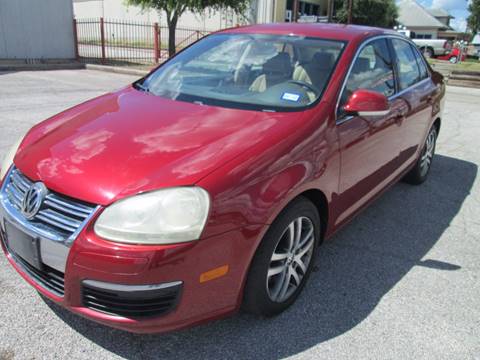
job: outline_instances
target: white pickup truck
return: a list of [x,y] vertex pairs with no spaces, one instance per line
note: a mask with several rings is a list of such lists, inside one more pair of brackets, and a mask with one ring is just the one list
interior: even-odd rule
[[449,40],[441,39],[423,39],[415,38],[415,33],[409,30],[397,30],[398,32],[411,39],[417,46],[422,52],[426,58],[429,58],[446,55],[452,50],[452,44]]
[[417,39],[413,38],[412,40],[423,53],[426,58],[430,58],[433,57],[446,55],[448,53],[452,50],[452,45],[450,41],[443,39]]

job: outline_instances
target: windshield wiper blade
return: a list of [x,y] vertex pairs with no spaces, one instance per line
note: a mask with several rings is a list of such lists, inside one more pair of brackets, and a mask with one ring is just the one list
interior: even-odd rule
[[150,93],[150,89],[142,84],[138,82],[134,84],[136,88],[140,90],[148,93],[149,91]]

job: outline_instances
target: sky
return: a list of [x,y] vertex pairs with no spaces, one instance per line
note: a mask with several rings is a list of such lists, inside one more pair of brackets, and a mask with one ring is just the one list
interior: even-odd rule
[[436,8],[442,8],[451,14],[456,19],[451,19],[450,25],[458,31],[465,31],[467,25],[466,20],[469,14],[467,9],[468,5],[468,0],[418,0],[423,6],[429,8],[429,7]]

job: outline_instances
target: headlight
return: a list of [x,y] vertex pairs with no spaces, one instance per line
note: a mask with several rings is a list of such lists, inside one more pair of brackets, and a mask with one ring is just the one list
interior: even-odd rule
[[206,191],[198,187],[176,187],[142,194],[121,200],[106,208],[96,221],[94,228],[96,234],[103,238],[117,242],[141,244],[170,244],[198,240],[205,225],[209,211],[210,199]]
[[22,137],[20,137],[8,151],[5,156],[2,162],[0,172],[0,181],[3,179],[6,174],[13,163],[14,158],[19,147],[23,139],[23,135]]

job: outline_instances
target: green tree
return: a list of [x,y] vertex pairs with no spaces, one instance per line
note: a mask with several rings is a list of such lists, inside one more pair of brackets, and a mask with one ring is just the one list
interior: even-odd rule
[[177,23],[182,14],[187,11],[200,12],[206,9],[217,10],[230,9],[239,14],[243,14],[247,8],[250,0],[126,0],[127,4],[140,6],[145,9],[147,8],[154,9],[165,12],[166,16],[167,25],[169,29],[169,40],[168,47],[170,57],[175,53],[175,39]]
[[[387,28],[391,28],[396,24],[396,20],[398,16],[398,10],[394,0],[353,0],[352,24],[373,26]],[[348,20],[348,0],[343,1],[335,0],[336,10],[336,16],[338,21],[345,24]]]
[[469,28],[473,34],[474,35],[476,35],[480,30],[480,0],[472,0],[468,6],[468,10],[470,13],[467,19],[467,23]]

